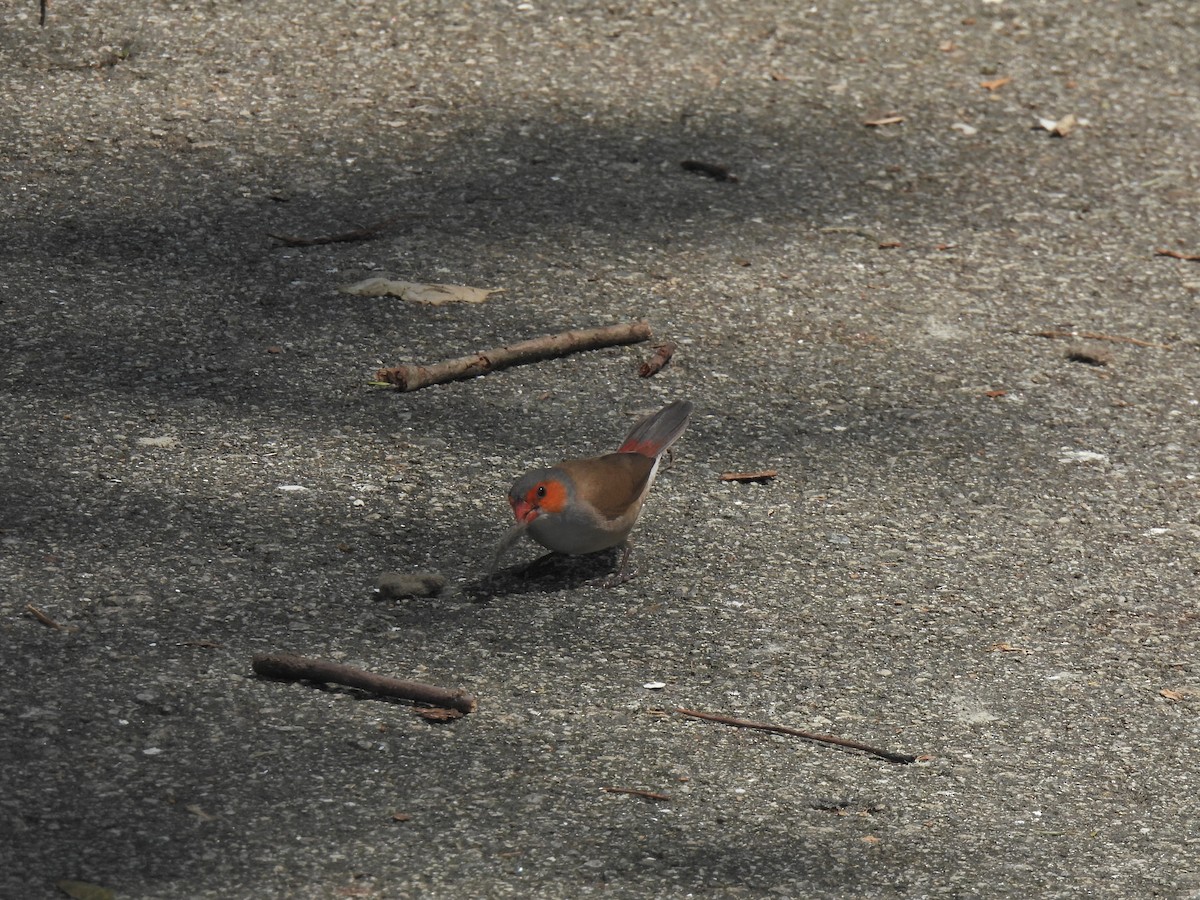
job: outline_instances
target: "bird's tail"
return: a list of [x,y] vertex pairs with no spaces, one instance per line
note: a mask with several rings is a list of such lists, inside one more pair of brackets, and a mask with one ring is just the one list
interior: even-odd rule
[[616,452],[623,453],[637,453],[657,459],[678,439],[685,429],[694,405],[687,401],[675,401],[657,412],[642,419],[633,428]]

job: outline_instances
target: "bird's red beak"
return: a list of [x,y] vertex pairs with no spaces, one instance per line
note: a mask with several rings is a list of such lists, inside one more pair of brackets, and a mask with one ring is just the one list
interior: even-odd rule
[[534,520],[538,515],[540,511],[537,507],[522,499],[514,500],[510,499],[510,503],[517,521],[524,524],[528,524]]

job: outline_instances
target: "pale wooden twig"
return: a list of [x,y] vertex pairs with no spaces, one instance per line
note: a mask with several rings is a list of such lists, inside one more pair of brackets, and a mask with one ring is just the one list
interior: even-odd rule
[[353,667],[324,660],[286,654],[263,654],[253,657],[253,671],[265,677],[286,680],[304,680],[345,685],[384,696],[394,697],[454,710],[464,714],[475,711],[478,702],[471,694],[460,689],[450,689],[378,675]]
[[676,712],[688,716],[737,727],[768,731],[802,738],[811,741],[835,745],[868,753],[896,763],[909,764],[917,760],[916,756],[896,752],[834,736],[807,732],[785,726],[730,717],[724,715],[678,708]]
[[376,374],[377,380],[393,385],[402,391],[412,391],[432,385],[471,378],[509,367],[584,351],[645,341],[651,337],[651,330],[645,322],[638,321],[624,324],[583,330],[574,330],[532,339],[427,366],[409,365],[380,369]]

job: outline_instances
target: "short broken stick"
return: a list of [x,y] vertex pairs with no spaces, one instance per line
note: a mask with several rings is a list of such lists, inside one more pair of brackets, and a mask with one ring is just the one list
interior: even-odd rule
[[650,377],[662,370],[670,361],[677,348],[677,343],[668,341],[655,347],[655,352],[653,356],[639,365],[638,375],[643,378]]
[[677,708],[676,712],[688,716],[737,727],[768,731],[797,737],[816,742],[830,744],[868,753],[892,762],[910,764],[917,760],[916,756],[896,752],[834,736],[807,732],[785,726],[730,717],[723,715],[681,708]]
[[380,369],[376,374],[377,380],[393,385],[401,391],[414,391],[431,385],[467,379],[502,369],[550,358],[560,357],[583,351],[641,342],[650,339],[651,331],[648,323],[638,321],[624,324],[583,330],[574,330],[541,337],[426,366],[409,365]]
[[256,673],[265,677],[283,680],[304,680],[344,685],[388,697],[393,697],[455,710],[465,714],[476,711],[477,701],[471,694],[460,689],[450,689],[378,675],[350,666],[323,660],[287,654],[260,654],[253,657],[252,666]]

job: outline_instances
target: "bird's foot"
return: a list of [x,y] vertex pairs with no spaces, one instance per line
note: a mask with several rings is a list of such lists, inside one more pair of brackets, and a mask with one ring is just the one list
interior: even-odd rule
[[637,568],[627,570],[623,569],[607,577],[600,582],[601,586],[605,588],[614,588],[634,579],[639,573]]
[[602,587],[611,588],[624,584],[634,578],[638,573],[637,568],[631,569],[627,566],[632,553],[632,545],[627,540],[622,546],[622,552],[617,572],[602,581]]

